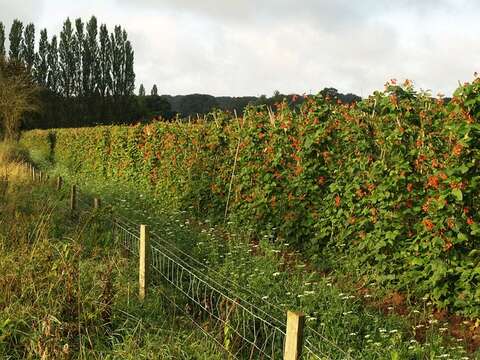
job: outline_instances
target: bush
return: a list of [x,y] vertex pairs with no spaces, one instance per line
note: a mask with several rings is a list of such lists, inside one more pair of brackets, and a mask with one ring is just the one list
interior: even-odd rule
[[28,162],[29,160],[29,153],[27,149],[23,147],[16,143],[6,142],[2,142],[4,143],[0,143],[0,163],[7,164],[11,163]]

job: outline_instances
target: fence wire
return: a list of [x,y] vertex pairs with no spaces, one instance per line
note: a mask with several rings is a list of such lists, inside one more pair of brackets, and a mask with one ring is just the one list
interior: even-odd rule
[[[183,312],[197,324],[203,324],[202,328],[231,355],[241,359],[282,359],[285,336],[285,328],[281,321],[269,319],[265,316],[264,311],[237,297],[233,297],[223,289],[218,288],[210,283],[207,276],[195,270],[180,259],[170,249],[158,242],[152,242],[150,252],[152,275],[152,280],[159,280],[184,297]],[[114,223],[115,241],[123,246],[134,255],[138,255],[138,247],[139,237],[117,219]]]

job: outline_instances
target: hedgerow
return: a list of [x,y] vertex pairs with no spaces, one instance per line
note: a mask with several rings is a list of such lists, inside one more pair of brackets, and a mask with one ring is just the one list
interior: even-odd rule
[[409,80],[399,86],[394,80],[386,84],[385,89],[356,104],[341,104],[320,96],[307,96],[299,107],[280,102],[274,112],[264,107],[249,107],[240,119],[218,111],[195,123],[169,123],[159,122],[143,125],[30,131],[23,135],[22,142],[37,153],[81,177],[117,180],[147,189],[170,200],[172,205],[218,221],[230,221],[259,235],[266,230],[275,235],[273,240],[288,242],[313,258],[347,256],[361,273],[368,274],[383,286],[410,291],[414,296],[428,297],[440,308],[448,308],[464,315],[475,317],[480,316],[479,163],[480,78],[461,86],[447,105],[443,100],[415,90]]

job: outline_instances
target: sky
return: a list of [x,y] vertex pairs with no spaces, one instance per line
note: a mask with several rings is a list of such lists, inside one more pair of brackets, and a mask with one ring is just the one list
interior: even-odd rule
[[480,1],[472,0],[245,0],[0,0],[0,20],[9,29],[14,18],[36,24],[37,35],[41,28],[47,28],[49,35],[58,34],[66,17],[74,18],[81,17],[86,21],[93,14],[111,29],[118,23],[126,29],[135,51],[136,86],[143,83],[148,92],[155,82],[161,94],[173,94],[206,93],[218,96],[271,95],[276,89],[283,93],[315,93],[326,87],[333,87],[342,92],[352,92],[364,97],[381,88],[388,79],[413,80],[418,89],[431,90],[433,95],[441,93],[449,96],[459,83],[472,80],[474,72],[480,72],[480,20]]

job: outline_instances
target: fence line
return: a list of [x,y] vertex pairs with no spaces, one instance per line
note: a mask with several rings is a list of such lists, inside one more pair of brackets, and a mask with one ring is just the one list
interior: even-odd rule
[[[347,359],[352,359],[350,355],[335,343],[313,329],[308,327],[307,339],[303,339],[303,324],[300,330],[302,334],[294,333],[298,338],[293,341],[287,340],[287,328],[292,327],[263,309],[242,298],[232,289],[222,284],[210,274],[215,275],[269,307],[285,314],[285,309],[264,300],[261,296],[219,273],[164,239],[155,232],[151,232],[152,238],[149,245],[150,255],[147,266],[151,267],[150,278],[152,282],[168,285],[160,294],[224,351],[231,357],[238,359],[285,359],[289,360],[308,359],[330,359],[328,355],[322,352],[312,341],[321,341],[340,353]],[[118,214],[112,217],[112,233],[114,242],[136,258],[140,257],[140,224]],[[83,207],[97,209],[100,205],[100,199],[84,192],[76,185],[72,185],[70,195],[70,206],[72,211],[78,210],[76,206],[78,201]],[[32,180],[48,181],[38,169],[31,165],[25,165],[32,176]],[[59,191],[66,182],[58,176],[54,184]],[[287,351],[285,346],[291,343],[299,346],[298,351]],[[181,301],[177,303],[176,298],[180,297]]]

